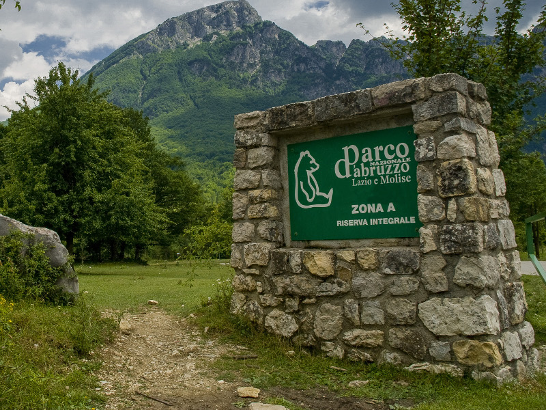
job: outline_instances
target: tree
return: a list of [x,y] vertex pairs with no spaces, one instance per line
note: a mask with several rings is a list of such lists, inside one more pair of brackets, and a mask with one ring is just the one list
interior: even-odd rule
[[[15,7],[19,12],[21,9],[20,0],[15,0]],[[6,0],[0,0],[0,10],[5,4]]]
[[[34,95],[27,95],[12,114],[0,145],[5,163],[2,170],[3,183],[0,191],[1,211],[30,224],[44,226],[57,231],[72,254],[75,240],[87,244],[100,253],[103,247],[108,246],[111,259],[123,257],[126,247],[141,248],[165,236],[170,220],[168,210],[157,202],[159,181],[154,180],[154,172],[171,165],[168,160],[153,144],[146,119],[133,110],[123,110],[106,101],[106,94],[95,90],[93,76],[89,76],[85,82],[78,78],[78,73],[59,63],[57,67],[50,69],[49,76],[35,80]],[[186,198],[181,194],[176,199],[182,204]],[[28,100],[36,102],[36,107],[32,108]],[[191,201],[196,194],[192,192]]]
[[[512,220],[521,219],[545,204],[546,191],[533,189],[520,190],[518,184],[524,182],[520,179],[524,174],[533,175],[533,184],[538,187],[546,187],[546,167],[536,154],[525,154],[523,150],[532,138],[546,129],[545,117],[539,118],[532,125],[525,121],[525,110],[535,97],[544,92],[545,79],[529,78],[536,66],[545,66],[544,51],[544,41],[546,37],[546,6],[544,6],[536,26],[522,34],[517,31],[525,5],[524,0],[503,0],[503,9],[495,8],[496,22],[494,35],[490,38],[483,34],[483,25],[488,18],[485,0],[473,0],[479,7],[476,15],[470,15],[461,9],[460,0],[400,0],[394,7],[402,19],[402,28],[407,34],[401,37],[394,36],[391,31],[388,40],[382,42],[395,58],[401,59],[410,74],[416,77],[433,75],[446,72],[456,73],[485,85],[492,110],[492,120],[491,129],[496,133],[501,156],[501,166],[506,176],[508,191],[507,196],[513,206]],[[522,164],[532,168],[522,169]]]

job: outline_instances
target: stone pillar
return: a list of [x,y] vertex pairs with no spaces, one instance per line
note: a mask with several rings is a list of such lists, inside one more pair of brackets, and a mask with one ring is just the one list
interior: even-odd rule
[[[502,382],[534,372],[537,359],[533,327],[525,320],[526,304],[513,225],[510,220],[503,173],[498,167],[499,157],[495,136],[488,128],[491,112],[484,87],[454,74],[442,74],[434,77],[402,81],[367,89],[240,115],[235,118],[235,173],[233,203],[233,240],[231,264],[235,271],[232,312],[249,317],[269,331],[303,345],[321,349],[326,355],[355,361],[392,363],[412,369],[457,374],[468,372],[478,379],[484,378]],[[283,147],[297,136],[306,135],[308,139],[337,136],[372,128],[391,128],[397,125],[412,125],[416,135],[415,148],[418,211],[422,226],[416,239],[297,242],[291,241],[286,227],[288,219],[286,171],[283,167]]]

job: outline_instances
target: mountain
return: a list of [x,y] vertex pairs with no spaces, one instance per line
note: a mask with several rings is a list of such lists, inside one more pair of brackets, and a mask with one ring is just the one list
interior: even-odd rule
[[194,175],[204,180],[203,168],[217,170],[218,164],[232,161],[233,145],[233,115],[247,111],[262,110],[274,106],[377,85],[408,77],[402,64],[393,60],[377,41],[353,40],[348,47],[342,42],[320,41],[313,46],[308,46],[272,22],[263,20],[246,0],[224,2],[169,19],[155,29],[132,40],[90,69],[99,88],[111,90],[109,99],[120,106],[141,109],[149,118],[155,138],[167,150],[186,158]]

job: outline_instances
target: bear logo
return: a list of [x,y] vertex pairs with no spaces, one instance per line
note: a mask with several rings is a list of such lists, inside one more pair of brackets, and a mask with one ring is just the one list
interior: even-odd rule
[[320,207],[329,207],[332,201],[333,189],[332,187],[327,194],[321,192],[317,181],[313,174],[319,169],[319,165],[311,155],[309,151],[302,151],[294,169],[295,177],[295,200],[299,207],[306,209]]

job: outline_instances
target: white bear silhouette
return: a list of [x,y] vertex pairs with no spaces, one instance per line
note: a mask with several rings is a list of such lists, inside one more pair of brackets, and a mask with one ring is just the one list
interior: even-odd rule
[[315,160],[311,155],[309,151],[302,151],[294,169],[295,179],[295,199],[298,206],[305,209],[319,207],[329,207],[332,200],[333,188],[326,194],[321,192],[313,173],[319,169],[319,166]]

